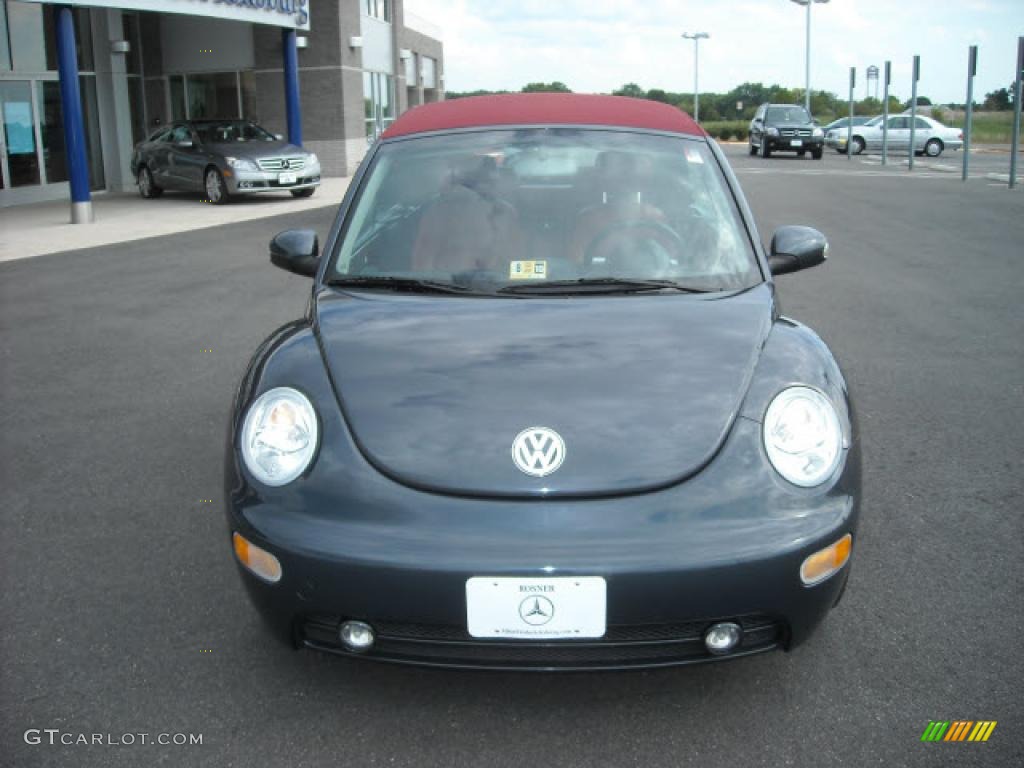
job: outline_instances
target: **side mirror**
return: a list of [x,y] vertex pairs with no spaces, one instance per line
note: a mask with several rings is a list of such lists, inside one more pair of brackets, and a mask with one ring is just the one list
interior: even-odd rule
[[782,226],[775,231],[772,239],[769,258],[769,266],[773,275],[780,275],[798,271],[821,264],[827,259],[828,243],[824,235],[813,228],[802,226]]
[[320,262],[318,236],[314,231],[293,229],[281,232],[272,239],[269,247],[271,263],[287,271],[306,276],[315,276]]

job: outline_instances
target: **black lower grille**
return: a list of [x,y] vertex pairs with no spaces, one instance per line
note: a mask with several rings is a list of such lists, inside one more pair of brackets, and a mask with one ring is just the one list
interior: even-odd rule
[[[743,640],[733,656],[768,650],[779,646],[784,640],[784,624],[765,616],[748,616],[737,619],[717,619],[666,624],[612,625],[601,639],[538,642],[526,641],[483,640],[471,637],[463,627],[453,626],[388,622],[373,622],[378,640],[368,656],[376,659],[418,664],[487,668],[550,669],[624,668],[678,664],[721,658],[707,653],[702,636],[710,625],[720,620],[736,620],[743,628]],[[308,616],[302,625],[305,645],[322,650],[348,653],[338,641],[339,616]]]

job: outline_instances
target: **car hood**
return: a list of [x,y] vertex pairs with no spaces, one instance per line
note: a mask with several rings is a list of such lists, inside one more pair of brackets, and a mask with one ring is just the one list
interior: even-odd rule
[[809,130],[813,131],[814,128],[819,127],[809,123],[803,123],[790,122],[786,123],[770,123],[769,126],[782,130]]
[[[772,322],[772,287],[766,284],[731,296],[666,295],[501,299],[323,291],[316,297],[317,328],[322,350],[344,415],[361,452],[380,472],[408,485],[444,493],[479,496],[581,496],[629,493],[673,484],[700,470],[718,451],[738,412]],[[537,425],[555,430],[565,442],[564,462],[545,478],[526,475],[513,462],[512,445],[519,432]]]
[[234,142],[205,144],[204,148],[208,151],[223,156],[230,156],[256,160],[274,158],[285,156],[304,156],[308,154],[306,150],[283,140],[271,142]]

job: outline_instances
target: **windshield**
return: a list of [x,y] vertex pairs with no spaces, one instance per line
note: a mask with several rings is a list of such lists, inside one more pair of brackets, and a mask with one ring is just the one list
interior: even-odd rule
[[876,116],[865,123],[864,125],[869,127],[876,126],[880,125],[884,116]]
[[804,107],[794,106],[775,106],[767,108],[766,118],[766,122],[773,123],[796,123],[803,124],[811,122],[810,116]]
[[192,127],[202,143],[241,143],[255,141],[271,142],[278,140],[273,135],[252,122],[236,120],[226,120],[224,121],[194,123]]
[[406,140],[382,145],[351,212],[327,280],[345,280],[380,286],[403,278],[470,287],[478,291],[528,292],[531,286],[545,290],[580,282],[614,287],[614,281],[664,281],[695,290],[731,290],[748,287],[762,280],[752,250],[716,161],[705,143],[689,139],[602,130],[544,128],[477,132]]

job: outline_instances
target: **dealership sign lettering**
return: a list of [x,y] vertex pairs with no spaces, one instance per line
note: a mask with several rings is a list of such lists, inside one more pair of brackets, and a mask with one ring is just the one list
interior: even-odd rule
[[185,14],[228,19],[308,30],[311,0],[36,0],[40,2],[80,6]]

